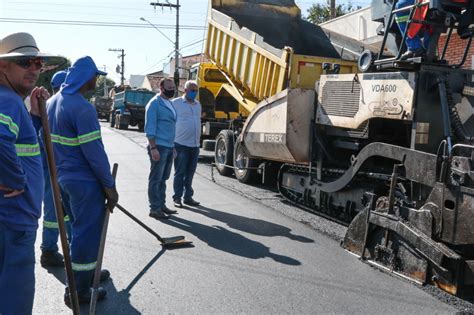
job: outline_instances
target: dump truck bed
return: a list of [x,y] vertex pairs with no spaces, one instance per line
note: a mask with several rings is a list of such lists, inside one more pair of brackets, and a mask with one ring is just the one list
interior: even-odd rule
[[[210,58],[229,78],[232,82],[234,91],[227,91],[243,104],[247,100],[249,112],[259,102],[282,91],[288,87],[313,89],[316,81],[323,72],[322,63],[337,64],[341,67],[340,73],[352,73],[356,71],[355,61],[358,55],[352,50],[359,49],[356,42],[335,35],[341,42],[347,42],[347,44],[333,44],[323,29],[318,26],[303,20],[297,14],[279,16],[270,12],[269,17],[258,16],[259,10],[254,11],[257,15],[236,14],[239,10],[221,12],[211,7],[208,20],[209,26],[206,47],[206,53]],[[344,48],[349,45],[352,49]],[[225,14],[231,12],[232,16]]]

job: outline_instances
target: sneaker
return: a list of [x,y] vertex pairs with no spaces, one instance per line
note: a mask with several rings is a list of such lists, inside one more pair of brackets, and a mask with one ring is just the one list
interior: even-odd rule
[[166,214],[176,214],[177,212],[176,210],[172,210],[166,207],[166,205],[164,205],[161,210]]
[[190,199],[185,199],[184,202],[184,204],[191,206],[196,206],[200,205],[200,202],[197,201],[192,198],[188,198]]
[[180,199],[175,199],[174,202],[174,206],[177,208],[183,208],[183,205]]
[[45,268],[48,267],[64,267],[64,260],[62,255],[57,251],[43,250],[41,256],[40,260],[41,266]]
[[169,217],[170,216],[166,214],[162,211],[150,211],[149,216],[158,220],[163,219],[168,219]]
[[[84,294],[78,294],[78,299],[80,304],[89,304],[91,300],[92,292],[92,288],[90,291]],[[107,293],[107,292],[103,287],[99,287],[97,291],[97,301],[101,301],[102,300],[106,297]],[[66,288],[66,292],[64,295],[64,301],[67,307],[71,308],[71,304],[69,292],[68,288]]]

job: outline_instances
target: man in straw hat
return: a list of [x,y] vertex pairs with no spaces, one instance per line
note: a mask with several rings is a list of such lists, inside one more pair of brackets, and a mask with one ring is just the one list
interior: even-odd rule
[[[115,181],[111,174],[109,162],[102,142],[100,128],[95,107],[84,98],[84,94],[95,89],[97,76],[107,74],[97,69],[92,57],[86,56],[77,60],[68,70],[65,81],[62,85],[60,91],[48,100],[47,111],[55,150],[59,184],[61,188],[62,198],[66,211],[70,219],[72,230],[71,243],[71,258],[78,295],[80,303],[89,303],[91,298],[90,290],[97,261],[98,252],[105,211],[105,199],[109,209],[113,209],[118,200],[118,194],[115,187]],[[98,291],[98,300],[103,299],[107,293],[101,286]],[[102,269],[101,280],[107,279],[110,275],[108,271]],[[66,289],[65,302],[69,307],[69,293]]]
[[[34,246],[40,213],[44,187],[42,165],[37,136],[37,131],[40,126],[38,101],[50,97],[44,88],[34,88],[42,68],[46,65],[53,67],[64,62],[64,58],[40,52],[33,37],[26,33],[14,33],[0,40],[0,314],[30,314],[32,311],[35,287],[34,268],[35,261]],[[22,101],[31,91],[31,117]]]

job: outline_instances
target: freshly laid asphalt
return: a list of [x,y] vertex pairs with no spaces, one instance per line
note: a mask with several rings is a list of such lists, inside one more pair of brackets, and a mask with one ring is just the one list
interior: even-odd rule
[[[263,314],[287,313],[324,314],[452,314],[458,310],[426,293],[414,284],[388,275],[363,263],[340,247],[334,238],[315,230],[309,223],[305,224],[256,200],[255,196],[247,196],[212,181],[198,172],[194,179],[195,197],[203,206],[178,209],[179,213],[166,221],[158,221],[148,216],[147,184],[149,161],[144,145],[144,134],[136,133],[143,141],[134,141],[120,132],[103,127],[102,134],[110,162],[119,164],[117,184],[120,195],[119,203],[164,237],[182,235],[193,242],[194,247],[164,250],[156,239],[117,209],[111,214],[103,267],[111,271],[111,279],[103,284],[108,292],[107,299],[98,303],[97,314],[159,314],[170,313],[193,314],[219,314],[240,313]],[[46,270],[39,265],[41,228],[37,238],[36,294],[33,314],[60,314],[71,313],[63,301],[65,274],[61,268]],[[168,181],[167,204],[172,209],[172,178]],[[81,312],[87,314],[88,306],[84,305]]]

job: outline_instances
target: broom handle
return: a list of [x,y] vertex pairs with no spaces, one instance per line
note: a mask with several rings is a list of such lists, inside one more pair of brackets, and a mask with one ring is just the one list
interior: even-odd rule
[[164,241],[162,237],[161,237],[154,231],[142,222],[128,211],[119,204],[118,204],[115,206],[130,218],[145,229],[147,231],[157,238],[161,243],[164,243]]
[[80,311],[78,297],[73,273],[68,241],[67,242],[66,230],[64,220],[64,212],[62,206],[60,195],[60,190],[57,178],[56,166],[48,119],[46,110],[45,101],[41,99],[38,99],[38,103],[41,116],[41,121],[43,132],[44,146],[46,153],[52,191],[57,221],[58,222],[59,232],[64,258],[64,263],[66,271],[67,279],[72,310],[74,315],[79,315]]

